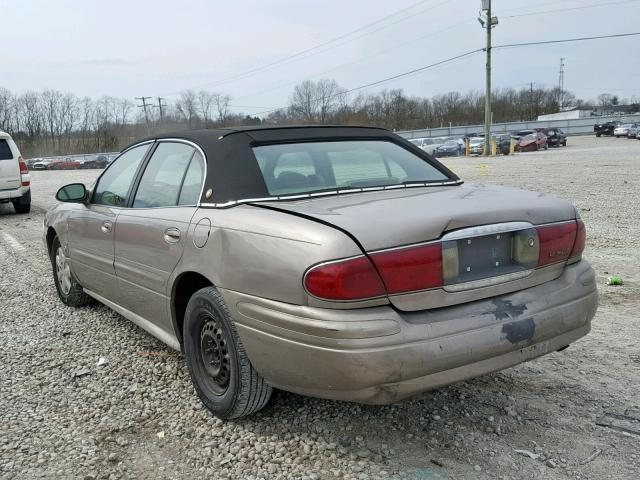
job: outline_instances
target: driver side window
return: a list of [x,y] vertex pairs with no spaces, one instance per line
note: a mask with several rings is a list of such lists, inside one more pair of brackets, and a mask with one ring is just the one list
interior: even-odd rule
[[146,153],[150,144],[144,144],[130,149],[118,157],[108,168],[99,180],[95,188],[92,200],[92,203],[102,205],[121,207],[126,207],[128,194],[138,168]]
[[177,206],[181,188],[185,177],[186,171],[195,152],[195,148],[183,143],[161,142],[156,149],[147,165],[143,174],[134,199],[133,208],[153,208]]

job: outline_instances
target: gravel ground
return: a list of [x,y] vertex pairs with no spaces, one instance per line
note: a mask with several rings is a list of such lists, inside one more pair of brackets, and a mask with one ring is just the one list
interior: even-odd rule
[[[597,416],[607,411],[640,415],[640,362],[638,316],[640,285],[640,142],[616,138],[569,137],[569,147],[494,159],[449,159],[444,161],[465,180],[530,188],[566,198],[577,204],[588,228],[587,256],[595,267],[602,301],[591,334],[565,350],[508,370],[444,388],[392,406],[376,407],[314,399],[277,391],[269,407],[246,420],[223,422],[210,415],[196,398],[182,357],[104,306],[70,309],[58,301],[40,237],[44,210],[54,203],[53,195],[58,186],[75,181],[92,181],[98,171],[32,172],[34,210],[29,215],[14,215],[11,206],[0,205],[0,465],[0,479],[49,478],[247,478],[349,479],[372,478],[424,479],[447,478],[515,478],[635,479],[640,477],[640,436],[594,425]],[[607,276],[619,273],[626,282],[622,287],[606,287]],[[108,365],[96,366],[100,356],[108,357]],[[536,459],[513,451],[527,449]]]

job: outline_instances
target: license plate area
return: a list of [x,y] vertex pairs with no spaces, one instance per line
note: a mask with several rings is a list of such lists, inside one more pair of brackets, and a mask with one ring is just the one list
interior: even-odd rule
[[[538,234],[534,228],[523,228],[519,230],[495,231],[486,234],[482,231],[467,237],[463,236],[463,232],[459,232],[451,239],[443,238],[442,245],[443,269],[444,286],[466,286],[473,288],[516,279],[527,275],[536,267],[539,250]],[[496,281],[486,281],[492,278]]]

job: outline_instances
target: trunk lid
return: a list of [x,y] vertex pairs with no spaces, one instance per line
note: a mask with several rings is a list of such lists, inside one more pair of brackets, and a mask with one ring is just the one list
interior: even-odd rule
[[[575,209],[570,203],[544,194],[505,187],[465,184],[464,185],[380,191],[322,197],[286,202],[262,202],[258,204],[309,217],[335,226],[355,237],[365,252],[375,257],[374,252],[438,240],[444,248],[457,250],[454,270],[460,274],[441,287],[397,293],[389,295],[390,302],[400,310],[411,311],[442,307],[494,296],[525,288],[551,280],[562,274],[564,262],[542,268],[535,268],[535,260],[527,264],[515,262],[514,231],[531,232],[528,226],[576,220]],[[468,230],[479,230],[480,233],[467,237]],[[533,232],[534,243],[538,245],[537,235]]]
[[331,196],[285,202],[265,202],[257,203],[274,208],[311,217],[333,225],[352,234],[367,252],[393,247],[435,240],[448,231],[467,227],[505,222],[528,222],[534,225],[575,219],[575,209],[570,203],[545,194],[506,187],[471,184],[456,186],[413,188]]

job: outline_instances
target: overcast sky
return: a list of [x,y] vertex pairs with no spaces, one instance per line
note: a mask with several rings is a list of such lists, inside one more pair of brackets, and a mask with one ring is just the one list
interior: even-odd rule
[[[49,88],[91,97],[106,95],[131,98],[142,95],[175,99],[180,90],[196,87],[230,94],[237,109],[249,113],[285,105],[294,85],[304,79],[335,78],[344,88],[351,88],[429,64],[484,46],[485,32],[476,21],[481,0],[403,0],[389,1],[365,0],[173,0],[0,0],[0,85],[18,93]],[[566,58],[565,88],[588,100],[605,91],[624,97],[640,96],[640,37],[494,50],[494,87],[523,87],[531,82],[547,86],[557,85],[560,57]],[[535,41],[640,31],[640,1],[590,0],[494,0],[494,10],[500,22],[494,32],[494,44]],[[484,54],[480,53],[411,77],[399,79],[371,89],[403,88],[408,94],[426,96],[457,90],[484,89]],[[222,81],[323,43],[385,18],[379,23],[274,68],[231,81]],[[508,16],[606,3],[614,5],[513,18]]]

